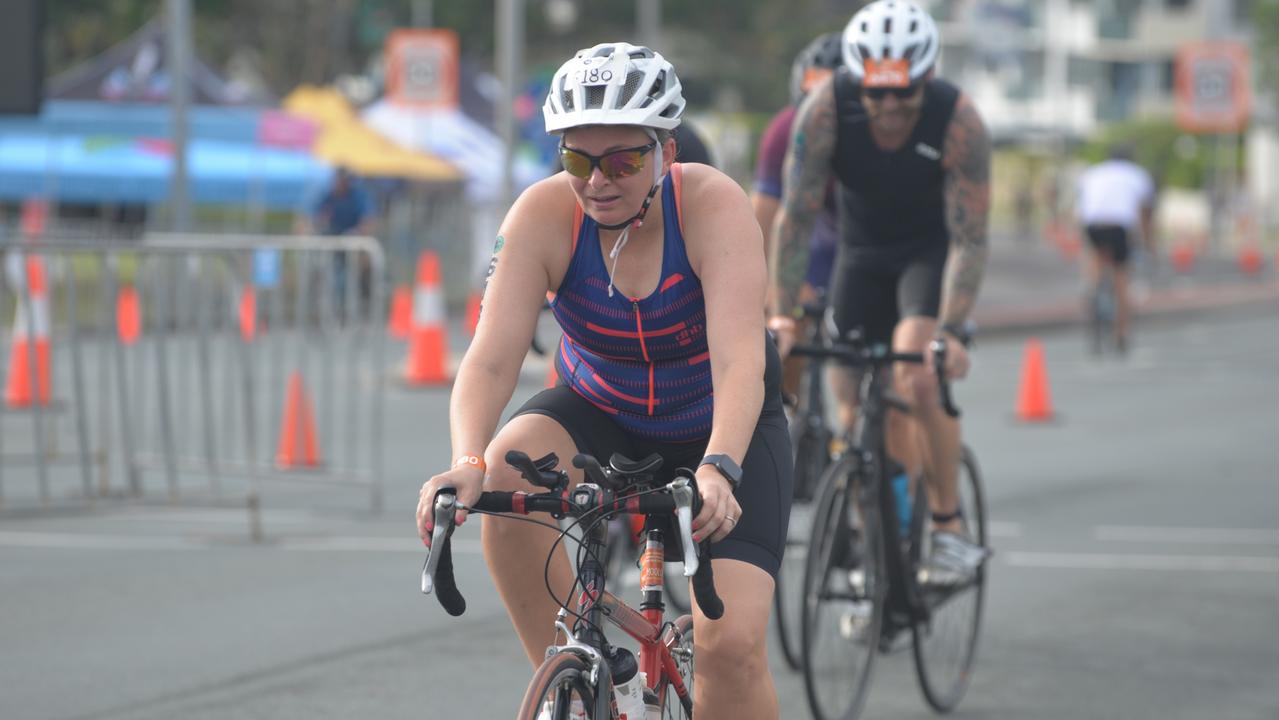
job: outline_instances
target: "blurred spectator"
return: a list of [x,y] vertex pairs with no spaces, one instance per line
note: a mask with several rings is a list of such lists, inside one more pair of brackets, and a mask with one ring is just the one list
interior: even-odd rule
[[[373,234],[376,225],[375,206],[369,193],[348,169],[339,167],[335,172],[332,184],[320,197],[311,210],[309,232],[325,235],[369,236]],[[332,282],[335,306],[340,311],[345,307],[347,288],[347,253],[343,252],[334,256]],[[367,255],[357,254],[359,265],[359,298],[367,302],[371,287],[370,268]]]

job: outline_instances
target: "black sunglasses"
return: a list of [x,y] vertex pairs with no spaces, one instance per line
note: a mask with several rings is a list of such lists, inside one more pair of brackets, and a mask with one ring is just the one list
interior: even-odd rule
[[884,87],[862,88],[866,98],[876,101],[882,100],[890,94],[901,100],[909,99],[916,95],[922,85],[918,83],[914,83],[905,87],[889,88]]
[[597,156],[561,145],[559,150],[562,165],[569,174],[582,179],[589,179],[597,166],[608,180],[613,180],[634,175],[644,168],[644,156],[656,147],[656,142],[651,142],[646,145],[616,150]]

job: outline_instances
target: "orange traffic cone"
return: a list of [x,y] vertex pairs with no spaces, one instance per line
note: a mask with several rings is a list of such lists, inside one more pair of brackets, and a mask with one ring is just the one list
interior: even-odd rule
[[388,334],[392,337],[398,339],[408,338],[411,330],[413,297],[409,286],[401,286],[394,289],[391,299],[390,313],[388,319]]
[[315,467],[319,465],[319,456],[312,407],[306,392],[300,371],[293,371],[289,377],[282,423],[276,458],[276,466],[281,469],[290,469],[302,467]]
[[1054,417],[1042,344],[1037,339],[1031,338],[1026,344],[1019,392],[1016,409],[1016,419],[1026,422],[1049,421]]
[[1261,271],[1263,263],[1263,258],[1261,252],[1255,244],[1248,244],[1241,248],[1238,254],[1237,263],[1241,272],[1246,275],[1255,275]]
[[[48,405],[51,397],[51,349],[49,337],[49,311],[43,262],[38,256],[28,256],[25,263],[25,283],[28,289],[25,297],[20,294],[16,314],[5,395],[5,403],[12,408],[29,407],[38,393],[40,405]],[[24,303],[29,299],[33,327],[28,327],[28,309]],[[35,352],[35,369],[31,368],[32,348]],[[32,382],[34,377],[37,390],[33,393]]]
[[466,313],[466,328],[468,335],[474,336],[480,317],[482,302],[482,293],[477,291],[473,291],[468,298]]
[[140,303],[137,291],[132,285],[125,285],[120,288],[117,297],[116,317],[118,338],[123,345],[134,345],[141,336],[141,318]]
[[440,286],[440,273],[438,256],[433,251],[425,251],[418,257],[416,286],[414,291],[412,321],[407,359],[404,370],[404,381],[412,385],[435,384],[447,384],[450,380],[447,371],[447,335],[446,320]]
[[1196,254],[1194,246],[1189,241],[1183,241],[1172,249],[1170,260],[1175,270],[1181,273],[1187,273],[1192,269],[1195,262]]
[[238,308],[238,321],[242,338],[245,343],[251,343],[257,335],[257,320],[258,316],[256,298],[256,291],[252,285],[247,285],[241,292]]

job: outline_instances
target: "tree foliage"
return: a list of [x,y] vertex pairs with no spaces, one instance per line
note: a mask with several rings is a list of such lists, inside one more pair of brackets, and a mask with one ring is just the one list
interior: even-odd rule
[[[691,102],[700,105],[737,97],[742,109],[768,112],[786,101],[789,66],[794,54],[816,34],[840,28],[865,0],[696,0],[662,0],[662,38],[657,49],[678,65]],[[386,31],[411,24],[415,0],[192,0],[196,46],[203,57],[216,67],[225,67],[234,58],[248,58],[275,93],[283,94],[302,82],[327,82],[344,73],[364,73],[375,63]],[[47,0],[47,67],[54,74],[106,50],[164,10],[165,0]],[[579,16],[572,30],[555,32],[546,18],[545,0],[526,0],[526,74],[547,73],[577,49],[597,42],[635,38],[636,0],[572,0]],[[495,46],[496,0],[430,0],[433,24],[457,31],[465,58],[480,69],[492,71]]]
[[1254,0],[1252,8],[1252,27],[1254,34],[1254,64],[1258,73],[1257,85],[1271,98],[1272,103],[1279,105],[1279,0]]

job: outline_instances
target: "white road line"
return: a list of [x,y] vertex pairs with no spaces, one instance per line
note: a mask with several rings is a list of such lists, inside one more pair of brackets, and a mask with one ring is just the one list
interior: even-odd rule
[[990,538],[1018,538],[1022,536],[1023,532],[1023,527],[1022,523],[993,521],[987,524],[987,533]]
[[[295,539],[282,542],[279,548],[291,551],[348,551],[371,552],[404,552],[418,554],[426,554],[426,549],[418,538],[411,537],[407,539],[387,537],[330,537],[310,539]],[[476,540],[461,540],[453,537],[452,543],[453,553],[478,554],[482,552],[480,542]]]
[[1186,555],[1020,552],[1015,551],[995,555],[1005,564],[1016,567],[1047,569],[1111,570],[1135,570],[1189,572],[1239,572],[1279,574],[1279,557]]
[[1279,545],[1279,529],[1232,528],[1157,527],[1149,526],[1098,526],[1093,529],[1093,538],[1102,541],[1172,543],[1189,544],[1193,543],[1247,545]]
[[[248,542],[229,544],[207,539],[196,538],[92,533],[79,533],[0,531],[0,547],[88,550],[205,550],[219,547],[258,548]],[[261,548],[309,552],[351,551],[360,552],[397,552],[425,554],[426,549],[416,537],[403,538],[380,536],[335,536],[329,537],[284,539],[276,543],[268,542]],[[453,552],[465,554],[480,554],[482,550],[479,540],[453,538]]]
[[205,544],[179,537],[172,537],[40,532],[6,531],[0,533],[0,546],[32,548],[95,550],[191,550],[205,548]]

